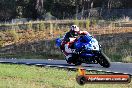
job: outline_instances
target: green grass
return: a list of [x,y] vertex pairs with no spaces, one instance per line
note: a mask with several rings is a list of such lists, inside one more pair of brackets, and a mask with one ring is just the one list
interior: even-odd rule
[[[76,82],[75,78],[77,74],[77,72],[64,70],[62,69],[51,68],[45,67],[42,68],[40,67],[31,66],[19,65],[0,64],[0,88],[116,88],[131,88],[132,86],[132,82],[128,84],[87,84],[83,86],[81,86]],[[93,72],[89,72],[87,73],[91,73]],[[96,73],[95,71],[94,73]],[[100,74],[99,72],[98,74]]]

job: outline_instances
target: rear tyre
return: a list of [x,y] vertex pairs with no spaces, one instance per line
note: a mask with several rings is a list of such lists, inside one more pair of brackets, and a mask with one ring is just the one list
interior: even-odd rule
[[75,66],[81,65],[83,63],[79,62],[75,62],[75,64],[74,62]]
[[110,66],[110,61],[108,57],[102,52],[100,52],[98,56],[97,62],[102,66],[106,68],[109,68]]
[[83,64],[81,62],[76,59],[78,58],[71,57],[65,60],[68,62],[66,63],[71,64],[72,63],[76,66]]
[[75,66],[81,65],[83,63],[78,59],[80,59],[78,55],[76,54],[74,54],[73,57],[73,61],[72,61],[74,65],[75,63]]

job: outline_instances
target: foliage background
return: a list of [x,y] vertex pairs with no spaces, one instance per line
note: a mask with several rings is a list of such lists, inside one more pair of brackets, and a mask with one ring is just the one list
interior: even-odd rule
[[[130,0],[0,0],[0,20],[3,21],[10,20],[16,18],[22,18],[39,19],[45,19],[46,17],[46,15],[48,15],[52,16],[57,19],[68,19],[75,18],[79,15],[81,14],[82,15],[81,18],[89,17],[90,16],[94,16],[94,18],[97,14],[97,16],[100,18],[102,18],[103,14],[105,14],[105,17],[108,18],[110,18],[106,16],[111,12],[111,9],[115,9],[115,12],[112,12],[112,18],[116,18],[119,15],[120,17],[123,16],[131,16],[129,12],[129,11],[132,7],[132,1]],[[127,13],[123,11],[127,11],[129,13]],[[95,14],[97,11],[98,13],[95,15]],[[94,15],[91,15],[93,12],[94,14]],[[120,14],[117,14],[118,11]],[[92,9],[92,13],[91,10],[88,9]],[[86,14],[88,15],[85,16],[85,14]],[[95,10],[96,8],[96,11]]]

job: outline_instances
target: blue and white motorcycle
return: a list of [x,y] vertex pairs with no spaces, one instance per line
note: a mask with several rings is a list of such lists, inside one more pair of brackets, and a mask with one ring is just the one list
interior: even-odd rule
[[[72,46],[76,51],[78,53],[73,54],[73,59],[74,59],[72,63],[76,65],[81,65],[83,63],[87,63],[85,64],[92,63],[97,63],[106,68],[109,68],[110,66],[110,61],[108,57],[103,53],[101,49],[101,45],[99,45],[98,41],[94,38],[92,36],[86,35],[81,35],[83,36],[79,36],[79,38],[77,40]],[[57,38],[59,39],[56,39],[56,45],[59,47],[61,47],[61,42],[62,42],[61,38]]]

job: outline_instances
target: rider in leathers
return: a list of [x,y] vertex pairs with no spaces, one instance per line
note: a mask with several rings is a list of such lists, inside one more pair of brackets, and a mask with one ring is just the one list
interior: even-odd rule
[[67,63],[72,63],[74,59],[72,58],[74,53],[76,53],[76,51],[73,46],[72,48],[72,44],[73,45],[76,40],[77,42],[77,37],[80,35],[87,35],[92,36],[86,31],[80,31],[79,27],[76,25],[72,25],[69,32],[66,33],[63,38],[61,46],[61,49],[66,58]]

